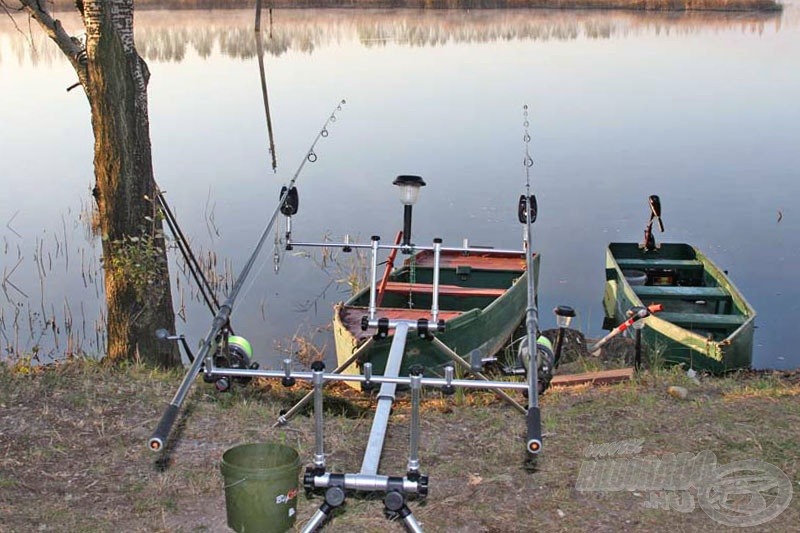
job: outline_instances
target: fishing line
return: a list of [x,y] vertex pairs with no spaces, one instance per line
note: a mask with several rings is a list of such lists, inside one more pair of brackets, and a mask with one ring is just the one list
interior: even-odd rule
[[[337,121],[336,113],[342,111],[344,103],[345,105],[347,100],[342,99],[333,110],[314,139],[300,164],[289,182],[283,187],[278,204],[269,221],[257,244],[253,254],[245,265],[239,279],[243,279],[251,269],[267,237],[270,230],[276,222],[277,218],[290,195],[299,176],[307,162],[316,162],[318,158],[315,152],[315,148],[320,139],[328,137],[329,133],[328,128],[331,124]],[[273,258],[275,265],[275,272],[279,270],[280,261],[285,250],[285,245],[279,255]],[[241,288],[235,285],[232,290],[228,298],[231,300],[235,299]],[[255,280],[251,280],[247,287],[247,291],[251,290]],[[278,242],[283,242],[279,237]]]

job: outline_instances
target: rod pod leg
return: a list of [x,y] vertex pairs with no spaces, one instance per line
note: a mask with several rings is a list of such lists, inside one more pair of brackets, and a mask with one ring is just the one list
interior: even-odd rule
[[301,533],[312,533],[321,527],[328,518],[334,509],[342,505],[345,499],[345,491],[340,487],[334,486],[328,488],[325,494],[325,500],[303,529]]
[[402,519],[407,530],[412,533],[423,533],[423,530],[406,504],[404,495],[397,491],[389,491],[384,498],[385,511],[388,517],[398,516]]
[[407,466],[408,476],[419,476],[420,463],[419,458],[420,420],[420,393],[423,368],[421,365],[413,365],[410,370],[411,386],[411,416],[409,432],[409,456]]
[[324,442],[323,407],[323,394],[322,389],[324,384],[323,375],[325,366],[322,361],[316,361],[312,364],[313,380],[315,430],[315,443],[314,466],[316,469],[324,471],[325,467]]

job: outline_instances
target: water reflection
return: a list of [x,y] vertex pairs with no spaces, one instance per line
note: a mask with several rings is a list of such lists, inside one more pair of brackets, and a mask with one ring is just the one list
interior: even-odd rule
[[[273,10],[272,25],[265,15],[262,30],[265,36],[264,51],[274,57],[290,52],[311,53],[320,48],[343,42],[358,42],[367,47],[379,47],[392,43],[415,47],[439,46],[448,43],[482,43],[498,41],[566,41],[578,39],[606,39],[648,34],[671,36],[734,30],[754,34],[780,30],[787,21],[781,12],[754,13],[694,12],[657,13],[631,12],[540,10]],[[202,58],[209,58],[215,50],[229,57],[247,59],[257,56],[258,50],[253,37],[253,14],[251,10],[209,11],[142,11],[136,13],[136,42],[141,54],[150,61],[182,61],[190,51]],[[33,47],[24,39],[11,39],[7,46],[18,61],[51,63],[60,53],[40,31],[33,31]],[[81,27],[75,14],[65,13],[60,16],[68,31]],[[6,19],[0,22],[0,38],[18,31]]]
[[[535,245],[543,251],[541,307],[543,323],[553,324],[549,309],[567,302],[580,312],[576,325],[589,334],[600,333],[603,247],[610,240],[639,240],[641,199],[658,192],[669,207],[668,240],[693,242],[733,273],[736,282],[759,312],[756,365],[798,366],[790,341],[800,299],[793,266],[798,262],[800,227],[787,202],[799,194],[795,170],[800,166],[796,145],[800,108],[792,105],[800,88],[800,78],[792,62],[800,45],[796,10],[793,5],[781,15],[719,14],[657,14],[532,11],[450,12],[388,11],[274,11],[272,28],[263,24],[265,71],[257,75],[260,60],[251,11],[137,12],[139,48],[156,67],[151,82],[151,134],[158,177],[196,253],[213,264],[219,256],[220,279],[226,282],[246,258],[262,220],[332,103],[342,97],[354,103],[320,153],[322,163],[304,170],[302,213],[294,234],[305,241],[350,230],[363,243],[369,234],[394,235],[400,218],[390,183],[395,175],[409,171],[431,178],[417,218],[422,237],[517,247],[519,227],[506,208],[516,203],[519,153],[519,109],[524,102],[535,104],[536,189],[543,209]],[[34,47],[4,17],[0,18],[0,91],[8,105],[0,106],[1,183],[9,193],[0,199],[0,344],[48,353],[54,330],[73,333],[74,344],[61,343],[53,353],[101,351],[103,314],[96,240],[76,229],[58,219],[66,206],[88,199],[92,178],[92,140],[85,98],[63,90],[75,78],[71,67],[34,27]],[[329,304],[343,297],[329,282],[347,277],[331,268],[323,272],[312,259],[290,256],[277,278],[267,251],[262,274],[237,309],[236,329],[271,355],[274,342],[329,323]],[[194,288],[179,266],[174,271],[180,331],[195,340],[207,333],[208,310],[194,305]],[[26,259],[9,278],[28,298],[1,282],[22,254]],[[282,154],[278,173],[269,167],[276,143]],[[46,256],[46,279],[36,260]],[[776,225],[774,211],[781,208],[784,218]],[[70,242],[69,265],[62,245]],[[498,186],[481,187],[488,177]]]
[[268,95],[266,72],[264,58],[263,36],[260,32],[255,34],[255,38],[258,54],[258,60],[262,97],[264,105],[268,135],[269,153],[271,157],[271,165],[274,173],[277,169],[277,157],[275,149],[274,135]]

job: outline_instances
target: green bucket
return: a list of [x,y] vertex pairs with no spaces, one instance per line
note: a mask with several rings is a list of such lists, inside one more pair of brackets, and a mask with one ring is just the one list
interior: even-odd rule
[[276,533],[286,531],[293,527],[296,517],[296,508],[300,467],[300,459],[296,450],[284,445],[273,443],[255,443],[241,445],[227,450],[222,456],[221,469],[225,484],[225,494],[228,526],[239,533]]

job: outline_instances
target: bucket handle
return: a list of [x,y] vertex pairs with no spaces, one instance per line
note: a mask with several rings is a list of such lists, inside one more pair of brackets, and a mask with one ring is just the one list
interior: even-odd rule
[[224,485],[224,489],[228,489],[236,486],[248,480],[246,477],[244,478],[243,478],[230,484]]

